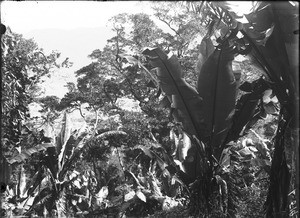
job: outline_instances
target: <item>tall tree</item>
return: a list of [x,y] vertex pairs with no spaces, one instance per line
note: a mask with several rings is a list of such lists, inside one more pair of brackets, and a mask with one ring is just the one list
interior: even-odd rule
[[1,39],[2,55],[2,64],[1,68],[2,74],[2,90],[1,95],[2,105],[1,120],[2,126],[1,137],[3,145],[5,151],[11,147],[19,146],[22,133],[22,129],[29,115],[28,106],[42,92],[39,91],[39,85],[46,77],[51,75],[51,72],[60,66],[56,61],[60,54],[53,51],[50,55],[45,55],[42,49],[31,39],[24,39],[22,35],[11,32],[9,27]]

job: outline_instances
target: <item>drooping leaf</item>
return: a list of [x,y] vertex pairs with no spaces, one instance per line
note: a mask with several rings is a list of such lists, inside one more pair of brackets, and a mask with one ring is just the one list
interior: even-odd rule
[[[291,113],[293,113],[293,103],[297,97],[295,89],[296,85],[295,81],[297,81],[296,77],[297,73],[295,66],[299,66],[298,58],[294,58],[297,52],[296,50],[299,43],[299,37],[292,33],[293,31],[299,28],[298,10],[298,6],[291,4],[288,2],[264,2],[252,16],[248,17],[251,26],[247,28],[246,26],[245,34],[243,33],[253,48],[253,54],[264,68],[270,80],[276,83],[273,89],[279,101],[283,104],[289,99],[289,105],[287,105],[287,110]],[[265,35],[269,37],[264,46],[259,44],[255,39],[248,35],[248,30],[251,28],[256,31],[264,31]],[[268,30],[273,26],[273,27],[269,32]]]
[[284,131],[287,127],[287,122],[281,120],[278,125],[277,133],[275,137],[274,146],[275,144],[275,150],[273,156],[270,173],[270,184],[267,199],[264,206],[265,212],[267,217],[273,217],[277,213],[284,211],[287,211],[289,206],[288,201],[289,196],[291,175],[287,162],[286,157],[284,137],[285,131]]
[[235,113],[233,117],[232,123],[233,123],[225,142],[235,141],[239,136],[240,138],[240,134],[244,127],[255,117],[256,113],[261,111],[257,111],[259,102],[262,97],[265,90],[269,88],[269,84],[262,78],[259,79],[251,83],[246,82],[243,88],[246,91],[250,91],[250,93],[247,93],[241,96],[241,97],[238,101],[235,109]]
[[100,139],[100,138],[104,139],[103,138],[115,136],[127,136],[127,133],[123,131],[115,131],[111,130],[113,131],[109,131],[99,134],[96,138]]
[[51,143],[45,143],[35,146],[35,147],[24,150],[19,154],[15,156],[8,159],[8,163],[12,164],[16,162],[22,162],[31,157],[32,154],[47,150],[47,148],[54,147],[55,147],[55,145]]

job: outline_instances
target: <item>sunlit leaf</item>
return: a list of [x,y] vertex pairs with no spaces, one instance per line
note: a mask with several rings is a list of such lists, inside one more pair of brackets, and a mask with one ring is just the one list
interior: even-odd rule
[[126,202],[132,199],[136,196],[136,192],[134,191],[130,191],[130,192],[124,195],[124,201]]
[[100,204],[102,203],[104,199],[106,199],[109,193],[108,188],[107,186],[103,186],[100,190],[95,196],[96,197],[99,204]]
[[135,193],[138,198],[144,202],[146,202],[146,197],[139,188]]
[[244,157],[247,156],[251,156],[255,157],[255,153],[254,155],[253,151],[252,151],[247,147],[245,147],[239,150],[238,151],[239,154]]

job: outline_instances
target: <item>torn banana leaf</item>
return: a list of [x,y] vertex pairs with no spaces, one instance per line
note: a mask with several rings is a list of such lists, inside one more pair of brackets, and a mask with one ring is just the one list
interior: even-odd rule
[[263,96],[264,91],[268,89],[269,88],[269,84],[262,78],[259,79],[251,83],[247,82],[244,82],[240,87],[241,90],[249,93],[242,95],[240,99],[238,101],[235,109],[235,113],[232,120],[232,126],[226,140],[226,142],[234,141],[238,139],[240,136],[240,134],[243,129],[253,118],[257,109],[260,100]]
[[[257,9],[255,12],[246,16],[249,21],[249,26],[245,26],[245,31],[242,32],[253,48],[253,53],[250,55],[255,57],[264,69],[271,81],[276,83],[273,89],[280,103],[285,104],[288,98],[287,110],[292,114],[294,113],[294,103],[297,98],[296,84],[299,66],[298,55],[299,36],[293,33],[299,28],[299,20],[298,16],[299,12],[298,6],[289,2],[263,2]],[[252,34],[253,31],[264,33],[265,38],[261,39],[261,36],[259,39]],[[263,40],[264,44],[259,43]]]

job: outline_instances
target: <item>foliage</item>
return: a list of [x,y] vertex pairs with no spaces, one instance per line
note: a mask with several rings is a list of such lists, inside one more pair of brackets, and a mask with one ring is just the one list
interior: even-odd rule
[[[24,154],[22,150],[29,148],[33,148],[41,143],[49,142],[42,132],[38,132],[28,126],[29,114],[28,105],[36,100],[36,99],[42,92],[38,84],[43,82],[46,77],[49,77],[54,70],[62,66],[56,62],[60,55],[56,52],[46,55],[40,47],[31,39],[25,39],[22,35],[14,33],[7,27],[5,34],[1,35],[1,91],[1,159],[5,164],[7,158],[9,159],[18,153]],[[24,181],[24,165],[17,166],[13,165],[8,165],[7,169],[8,175],[3,176],[2,171],[0,176],[2,185],[4,181],[4,188],[8,186],[17,186],[18,193],[16,193],[17,198],[20,197],[20,189],[21,185],[20,181]]]
[[[24,161],[30,158],[31,155],[35,155],[38,160],[38,164],[36,165],[34,170],[35,174],[33,178],[24,190],[25,196],[17,201],[25,206],[23,209],[28,213],[34,210],[40,215],[42,215],[44,207],[53,215],[52,209],[56,208],[58,215],[62,215],[64,208],[64,200],[65,190],[73,180],[69,178],[70,170],[75,159],[78,158],[79,151],[82,147],[81,143],[84,136],[81,132],[70,136],[70,131],[65,114],[64,122],[65,122],[60,135],[56,140],[56,145],[48,144],[42,144],[38,147],[26,149],[23,152],[9,160],[10,164],[16,161]],[[26,205],[26,204],[30,198],[32,203],[31,205]]]
[[52,68],[54,68],[56,63],[55,61],[59,54],[55,53],[45,56],[42,51],[33,40],[24,39],[21,35],[11,32],[8,27],[6,32],[1,39],[2,57],[3,63],[1,67],[2,77],[2,93],[1,97],[2,103],[2,116],[1,114],[2,126],[1,136],[4,148],[17,146],[20,141],[22,128],[24,126],[24,122],[28,117],[28,104],[32,102],[35,94],[38,94],[38,84],[42,81],[44,76],[49,76]]
[[[61,132],[54,141],[55,148],[44,143],[43,134],[35,139],[27,138],[21,144],[26,145],[35,140],[32,146],[10,155],[7,163],[26,162],[34,166],[25,172],[33,176],[32,182],[24,180],[25,170],[19,169],[19,187],[22,179],[28,184],[9,200],[19,207],[23,206],[24,210],[15,213],[40,214],[47,211],[50,215],[89,216],[111,215],[115,216],[230,217],[261,217],[264,211],[267,217],[285,216],[297,213],[297,192],[297,147],[295,148],[298,115],[295,109],[298,97],[296,81],[297,69],[293,46],[298,42],[293,33],[298,26],[296,7],[291,3],[259,2],[242,17],[234,11],[232,3],[224,2],[154,2],[154,17],[167,26],[168,33],[159,28],[153,18],[145,14],[119,14],[109,21],[115,34],[102,50],[96,49],[88,56],[94,61],[75,72],[78,83],[67,83],[68,93],[60,100],[53,96],[39,99],[45,119],[49,124],[64,111]],[[77,108],[88,125],[88,129],[71,132],[66,114]],[[123,110],[119,98],[136,99],[140,110],[135,112]],[[247,60],[240,64],[241,74],[233,69],[233,62],[237,63],[237,55],[244,55]],[[95,116],[90,121],[84,111],[93,112]],[[291,196],[291,190],[296,190],[296,197]],[[30,208],[25,205],[32,200]],[[24,126],[22,131],[29,135]]]
[[[259,119],[267,114],[278,114],[276,106],[271,100],[267,103],[260,98],[271,99],[265,91],[271,89],[279,100],[281,111],[280,115],[286,122],[296,115],[292,108],[296,101],[295,88],[293,77],[295,71],[291,72],[294,64],[288,65],[288,54],[278,60],[279,55],[287,54],[285,44],[276,45],[284,34],[291,34],[292,30],[281,30],[282,24],[278,20],[274,13],[284,16],[284,12],[279,10],[278,5],[266,3],[258,4],[253,13],[246,17],[249,22],[239,23],[234,15],[229,13],[228,5],[220,3],[206,3],[204,9],[210,7],[215,17],[209,14],[214,20],[209,23],[209,30],[204,40],[211,36],[214,31],[219,28],[222,21],[227,27],[227,33],[216,39],[217,46],[212,54],[202,63],[198,81],[198,88],[199,94],[188,86],[182,78],[178,63],[174,57],[168,57],[160,49],[146,50],[142,53],[149,57],[151,65],[157,69],[151,71],[157,79],[153,81],[164,93],[170,103],[164,105],[172,105],[173,113],[175,120],[181,122],[184,130],[189,136],[197,150],[202,155],[202,159],[208,158],[212,165],[202,165],[203,169],[197,173],[199,181],[208,180],[216,173],[212,166],[215,161],[213,157],[219,158],[221,152],[231,140],[236,140],[240,137],[240,133],[244,128],[249,129]],[[240,86],[240,90],[252,93],[242,95],[237,105],[237,111],[233,110],[235,103],[235,92],[234,79],[231,67],[231,62],[236,54],[248,54],[260,64],[265,75],[251,84],[247,82]],[[278,214],[278,207],[283,207],[282,211],[287,211],[287,199],[289,187],[289,174],[284,157],[279,156],[280,151],[274,153],[273,167],[279,169],[285,176],[280,179],[282,183],[272,176],[278,172],[271,173],[271,184],[267,203],[268,207],[267,214],[272,215],[272,206]],[[210,213],[208,204],[212,191],[204,192],[200,188],[197,197],[204,195],[202,202],[206,202],[207,207],[199,210],[206,214]],[[259,11],[269,18],[267,26],[259,26],[261,21],[258,16],[251,16]],[[277,131],[275,142],[275,151],[283,148],[281,133]],[[141,66],[140,62],[126,55],[122,55],[126,60],[135,65]],[[216,104],[223,100],[229,106],[227,111]],[[295,42],[292,38],[284,37],[280,42]],[[217,82],[220,77],[228,78],[228,87],[224,81]],[[258,32],[264,30],[263,35],[253,35],[253,30]],[[275,162],[285,162],[281,169]],[[279,190],[285,191],[275,197],[271,193],[278,193]],[[278,128],[281,129],[285,122],[279,122]],[[238,32],[242,33],[244,37],[237,37]],[[233,124],[232,129],[230,122],[233,118]],[[192,160],[200,161],[195,156]],[[228,89],[232,86],[232,91],[228,92]],[[208,181],[206,188],[211,186]],[[197,140],[204,142],[204,146],[199,142]],[[218,115],[218,110],[222,115],[222,116]],[[212,93],[208,92],[211,87]],[[223,127],[221,122],[226,123]],[[203,4],[201,2],[200,11]],[[224,57],[221,56],[224,51]],[[282,81],[284,77],[286,82]],[[223,95],[227,93],[228,97]]]

